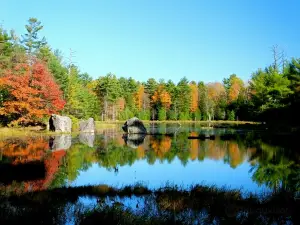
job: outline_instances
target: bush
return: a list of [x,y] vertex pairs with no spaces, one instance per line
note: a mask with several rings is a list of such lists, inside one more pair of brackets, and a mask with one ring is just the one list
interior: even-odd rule
[[72,131],[78,131],[79,129],[79,119],[74,116],[70,115],[67,116],[71,119],[72,123]]
[[177,113],[173,110],[171,110],[169,111],[167,116],[169,120],[177,120]]
[[158,114],[158,119],[159,121],[163,121],[166,120],[166,110],[164,108],[160,108],[162,109],[159,109]]
[[209,118],[207,114],[208,113],[204,113],[202,117],[202,120],[207,121]]
[[179,120],[190,120],[190,116],[189,112],[181,112],[179,115]]
[[216,112],[216,116],[215,114],[216,119],[220,120],[224,120],[226,115],[225,111],[221,109],[217,109]]
[[130,118],[134,117],[134,113],[127,108],[125,108],[125,110],[121,112],[120,112],[119,116],[119,120],[126,120]]
[[235,113],[232,109],[230,112],[229,110],[228,116],[228,120],[233,121],[235,120]]
[[201,114],[200,110],[196,110],[196,112],[192,113],[192,116],[193,120],[198,121],[202,120],[201,119]]
[[138,118],[142,120],[150,120],[150,116],[151,116],[150,110],[142,110],[144,111],[140,111],[138,114]]

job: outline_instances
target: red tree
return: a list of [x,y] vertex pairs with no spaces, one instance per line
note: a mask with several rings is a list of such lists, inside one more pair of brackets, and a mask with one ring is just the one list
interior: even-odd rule
[[17,65],[14,70],[8,70],[0,80],[0,87],[7,89],[10,95],[9,99],[3,103],[3,106],[0,110],[0,114],[13,116],[15,119],[11,124],[25,124],[31,122],[35,122],[47,115],[58,112],[63,109],[65,102],[62,98],[62,93],[51,74],[47,69],[45,65],[37,61],[35,61],[31,67],[25,64]]

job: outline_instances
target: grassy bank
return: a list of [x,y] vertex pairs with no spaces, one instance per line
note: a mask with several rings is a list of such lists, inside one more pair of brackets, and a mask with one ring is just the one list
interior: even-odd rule
[[[35,126],[32,127],[15,128],[5,127],[0,127],[0,139],[1,139],[9,137],[18,137],[35,136],[52,135],[56,135],[59,133],[48,131],[39,126],[33,127]],[[125,122],[126,121],[95,121],[96,129],[98,131],[104,129],[114,128],[118,128],[119,126]],[[197,124],[206,125],[210,123],[209,122],[205,121],[154,121],[144,120],[143,122],[146,124],[154,123],[157,124],[164,124],[168,123],[173,124]],[[255,125],[260,124],[256,122],[242,121],[211,121],[210,124],[213,126],[222,125],[234,126],[235,125]],[[77,124],[73,124],[73,132],[74,134],[78,133],[79,129],[79,121],[75,123]]]
[[45,130],[43,130],[39,127],[30,127],[20,128],[16,128],[0,127],[0,139],[3,139],[9,137],[17,137],[36,136],[40,136],[56,134],[54,132],[50,132]]
[[[66,134],[68,133],[59,132],[61,133],[49,131],[37,126],[38,127],[30,127],[18,128],[0,127],[0,140],[2,140],[8,138],[16,137],[20,138],[25,137],[36,137],[49,136],[53,136],[61,134]],[[73,134],[76,135],[76,132]]]

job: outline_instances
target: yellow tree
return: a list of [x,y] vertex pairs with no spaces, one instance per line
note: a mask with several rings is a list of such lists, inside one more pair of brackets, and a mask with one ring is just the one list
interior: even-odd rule
[[228,98],[229,102],[233,102],[233,101],[237,100],[240,94],[244,88],[244,84],[242,80],[236,77],[237,78],[235,78],[231,81],[231,85],[228,92]]
[[[222,110],[225,111],[222,108],[223,103],[225,102],[226,96],[226,92],[224,87],[223,84],[222,84],[218,82],[213,82],[215,83],[211,83],[207,84],[207,113],[210,121],[211,117],[213,120],[215,116],[220,117],[221,112]],[[224,111],[222,114],[224,115]]]
[[196,111],[198,108],[198,88],[196,84],[197,83],[190,83],[191,91],[191,100],[190,111],[192,112],[196,112]]
[[134,99],[135,105],[136,105],[138,110],[141,111],[143,107],[143,101],[144,97],[143,99],[145,93],[144,92],[144,87],[145,86],[141,85],[138,87],[138,91],[134,94]]
[[155,105],[161,106],[166,109],[170,107],[171,103],[171,97],[169,93],[165,90],[163,85],[159,85],[157,89],[154,93],[152,97],[151,96],[152,103],[157,104]]

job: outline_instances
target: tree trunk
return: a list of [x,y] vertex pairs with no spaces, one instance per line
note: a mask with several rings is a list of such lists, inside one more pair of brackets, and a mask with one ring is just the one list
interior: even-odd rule
[[112,118],[114,122],[115,120],[115,104],[113,104],[112,114]]
[[175,105],[175,113],[176,119],[174,120],[177,120],[177,111],[176,102]]
[[104,120],[107,120],[107,101],[105,97],[104,104]]

